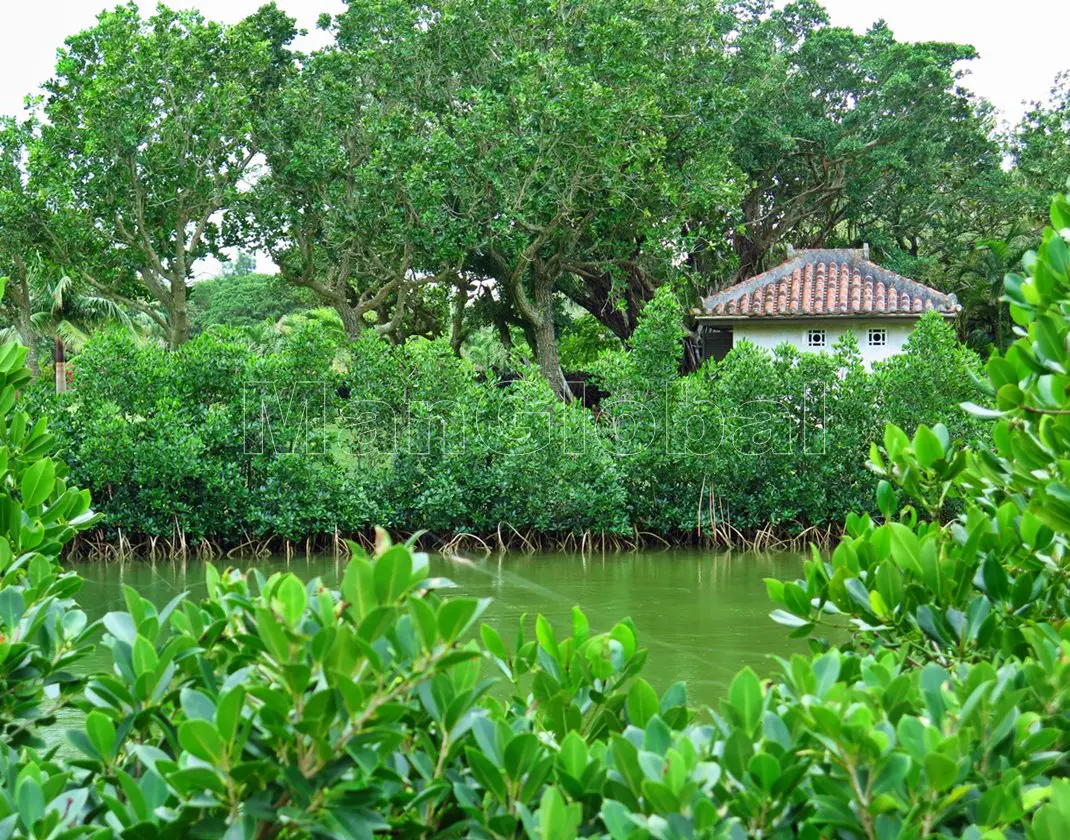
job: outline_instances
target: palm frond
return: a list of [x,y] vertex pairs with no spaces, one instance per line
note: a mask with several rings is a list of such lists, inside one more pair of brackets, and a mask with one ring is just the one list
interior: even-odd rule
[[76,324],[68,320],[61,320],[55,327],[55,334],[64,341],[68,348],[76,352],[81,351],[91,336]]
[[69,293],[73,291],[73,281],[67,274],[62,274],[56,280],[48,289],[49,295],[52,301],[54,311],[63,309]]

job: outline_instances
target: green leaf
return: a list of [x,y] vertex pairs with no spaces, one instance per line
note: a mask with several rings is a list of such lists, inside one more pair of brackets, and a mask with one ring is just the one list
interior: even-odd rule
[[509,657],[507,649],[497,630],[486,624],[482,624],[480,630],[483,643],[486,649],[493,655],[504,661],[508,661]]
[[752,742],[742,729],[735,729],[729,736],[725,742],[721,759],[725,770],[738,780],[742,781],[751,757],[754,751]]
[[13,586],[0,589],[0,624],[6,628],[10,634],[17,626],[25,611],[25,602],[21,591]]
[[373,573],[375,594],[379,604],[386,605],[394,604],[407,592],[411,584],[413,570],[410,550],[404,546],[398,545],[387,550],[374,562]]
[[105,615],[103,622],[105,629],[117,639],[128,644],[133,645],[137,636],[136,628],[133,621],[132,617],[127,613],[110,612]]
[[183,688],[180,693],[180,701],[182,709],[187,718],[211,720],[215,718],[217,710],[215,703],[203,692],[188,688]]
[[633,794],[637,797],[641,795],[641,787],[643,779],[643,773],[639,765],[637,748],[629,741],[615,732],[611,737],[611,749],[615,768],[621,775]]
[[179,728],[179,742],[183,749],[192,755],[215,766],[221,765],[225,754],[224,743],[215,725],[209,721],[197,719],[184,722]]
[[978,418],[988,420],[1002,418],[1006,413],[1000,410],[982,406],[972,402],[961,402],[960,407],[967,413]]
[[431,606],[422,598],[410,596],[408,600],[409,607],[420,633],[421,640],[424,648],[429,650],[433,648],[438,638],[438,628],[436,615]]
[[774,784],[780,776],[782,771],[779,763],[774,757],[767,753],[759,752],[752,757],[748,763],[748,771],[759,783],[762,789],[766,791],[772,790]]
[[867,614],[873,613],[869,596],[869,591],[863,583],[857,578],[849,578],[844,581],[844,588],[851,600]]
[[31,830],[44,816],[45,804],[43,789],[37,779],[30,775],[24,775],[19,778],[16,784],[15,798],[19,816],[26,827]]
[[893,424],[889,423],[885,425],[884,440],[885,449],[892,460],[895,461],[903,450],[909,446],[909,439],[903,430]]
[[499,769],[479,750],[472,747],[467,747],[465,753],[469,764],[476,778],[483,787],[494,795],[499,802],[506,802],[508,797],[505,782]]
[[132,651],[132,658],[135,674],[139,677],[145,674],[150,674],[154,672],[158,663],[158,658],[154,646],[142,636],[138,635],[135,639]]
[[922,465],[927,468],[931,468],[935,463],[944,457],[944,447],[935,433],[926,424],[920,424],[915,432],[913,443],[914,451]]
[[918,577],[922,576],[920,560],[921,553],[920,542],[916,534],[909,528],[901,523],[893,522],[888,525],[891,531],[891,551],[892,557],[900,568],[909,571]]
[[615,800],[607,799],[602,802],[601,810],[599,815],[614,840],[627,840],[636,834],[638,827],[629,808]]
[[216,724],[221,737],[228,744],[234,742],[242,716],[242,712],[245,696],[245,690],[243,686],[239,685],[231,689],[220,697],[215,717]]
[[949,788],[957,780],[959,773],[958,765],[950,758],[940,753],[931,752],[924,758],[924,768],[930,787],[937,792],[941,792]]
[[108,716],[97,710],[92,710],[85,718],[85,730],[93,747],[107,762],[113,755],[116,744],[116,729],[114,724]]
[[982,569],[982,579],[986,593],[990,599],[997,602],[1004,601],[1010,593],[1010,587],[1007,573],[1002,564],[994,557],[988,557],[984,562]]
[[558,758],[559,764],[568,775],[577,780],[581,779],[588,762],[588,753],[585,741],[576,731],[570,731],[561,742]]
[[894,516],[896,504],[896,498],[894,488],[887,480],[882,479],[878,482],[877,493],[876,492],[878,508],[885,519],[889,520]]
[[515,735],[506,747],[503,756],[503,762],[507,775],[514,781],[519,781],[534,762],[539,752],[539,742],[535,735],[526,732]]
[[227,790],[225,782],[218,771],[212,768],[200,767],[190,767],[167,774],[167,781],[187,797],[205,790],[210,790],[220,796],[226,796]]
[[276,588],[275,597],[280,606],[283,619],[290,628],[296,627],[303,615],[307,606],[307,591],[305,586],[296,575],[288,574],[281,581]]
[[904,753],[892,752],[878,762],[872,783],[872,795],[876,796],[890,791],[899,786],[905,779],[911,768],[912,764],[910,757]]
[[916,609],[916,619],[920,628],[929,636],[941,645],[948,646],[948,639],[941,626],[942,623],[936,614],[929,605],[925,604]]
[[781,609],[777,609],[770,612],[770,617],[775,622],[782,625],[796,628],[808,626],[811,622],[806,619],[800,617]]
[[539,812],[539,823],[541,837],[545,840],[575,840],[580,819],[580,805],[566,805],[564,799],[556,787],[550,786],[544,792],[541,798]]
[[285,664],[289,662],[291,653],[290,644],[285,632],[274,615],[265,608],[260,607],[255,610],[256,625],[259,637],[269,653],[278,664]]
[[629,718],[634,725],[640,728],[645,728],[651,717],[658,713],[659,705],[657,694],[650,684],[641,678],[638,678],[631,687],[627,696],[626,705]]
[[813,662],[812,668],[817,681],[814,694],[822,700],[838,680],[841,664],[839,650],[834,649],[819,657]]
[[589,635],[589,623],[585,615],[578,606],[573,606],[572,611],[573,641],[575,645],[579,645],[586,641]]
[[350,604],[358,623],[376,606],[376,598],[373,569],[372,565],[362,557],[354,554],[351,558],[346,568],[341,585],[341,593],[346,602]]
[[446,643],[454,641],[464,634],[472,624],[485,610],[490,603],[489,599],[457,598],[451,598],[440,605],[437,616],[439,634]]
[[50,495],[55,485],[55,466],[51,458],[44,458],[32,464],[24,473],[21,482],[21,494],[24,507],[29,508],[42,504]]
[[743,730],[749,735],[753,733],[761,717],[763,701],[760,681],[752,668],[746,667],[737,673],[729,686],[729,701],[739,716]]
[[551,624],[542,614],[538,614],[536,621],[536,637],[540,646],[556,660],[560,661],[560,653]]

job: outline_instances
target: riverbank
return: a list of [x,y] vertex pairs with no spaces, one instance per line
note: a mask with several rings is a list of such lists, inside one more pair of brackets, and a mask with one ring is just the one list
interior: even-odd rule
[[[555,533],[523,532],[503,522],[500,528],[488,533],[459,532],[455,533],[389,531],[397,541],[410,541],[422,550],[444,553],[463,553],[483,556],[508,552],[534,554],[539,552],[618,553],[652,550],[695,549],[758,552],[798,552],[814,544],[823,550],[830,548],[842,536],[843,530],[839,525],[813,526],[795,530],[772,526],[744,531],[725,526],[664,535],[635,529],[630,533],[585,532],[579,533]],[[375,543],[375,530],[318,535],[301,540],[272,537],[229,543],[215,541],[207,538],[191,539],[179,530],[169,537],[128,535],[120,529],[94,531],[78,535],[67,548],[66,559],[78,561],[156,560],[170,557],[208,559],[277,556],[288,557],[348,554],[347,539],[372,550]]]

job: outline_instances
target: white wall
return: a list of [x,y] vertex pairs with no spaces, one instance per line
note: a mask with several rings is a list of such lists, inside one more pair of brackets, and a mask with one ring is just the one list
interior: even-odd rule
[[[790,343],[803,352],[819,352],[807,345],[808,330],[823,328],[826,332],[826,351],[830,351],[837,340],[848,332],[853,332],[866,367],[870,368],[872,363],[900,352],[916,323],[916,319],[823,319],[816,318],[803,321],[758,321],[738,322],[733,325],[733,346],[745,339],[770,350],[783,343]],[[882,328],[886,330],[886,344],[882,347],[871,347],[868,343],[868,332],[870,328]]]

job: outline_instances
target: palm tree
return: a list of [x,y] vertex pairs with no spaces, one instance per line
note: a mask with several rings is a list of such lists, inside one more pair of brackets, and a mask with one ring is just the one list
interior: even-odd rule
[[55,363],[56,391],[66,391],[66,353],[68,349],[78,351],[83,347],[92,331],[111,324],[119,324],[131,330],[137,330],[137,324],[119,304],[105,297],[87,293],[67,275],[49,267],[40,258],[21,264],[19,274],[9,286],[9,294],[5,298],[3,308],[11,325],[0,329],[0,342],[18,338],[28,349],[27,362],[35,378],[39,373],[40,350],[46,342],[52,346]]
[[957,273],[957,295],[963,304],[965,332],[969,343],[977,347],[992,344],[1002,350],[1013,340],[1006,305],[1001,299],[1005,276],[1019,267],[1025,253],[1035,244],[1036,238],[1032,232],[1014,231],[1005,239],[990,239],[980,242],[974,250],[973,256]]

